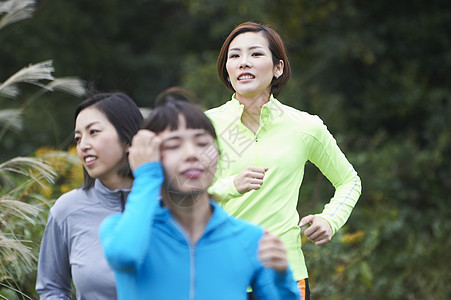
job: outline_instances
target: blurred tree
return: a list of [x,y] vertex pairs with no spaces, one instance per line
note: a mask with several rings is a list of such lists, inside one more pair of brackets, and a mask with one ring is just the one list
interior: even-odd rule
[[[161,90],[172,85],[183,85],[192,89],[203,99],[205,108],[216,106],[228,100],[231,93],[219,82],[216,70],[216,58],[223,41],[236,24],[249,20],[272,24],[285,39],[293,71],[292,78],[279,98],[284,103],[321,116],[363,179],[363,195],[348,223],[329,245],[319,248],[306,241],[305,247],[314,299],[451,299],[451,291],[446,285],[450,277],[448,270],[451,266],[449,233],[451,228],[451,211],[447,209],[451,189],[449,161],[451,154],[451,79],[448,75],[451,65],[451,2],[442,0],[379,1],[337,0],[224,1],[202,0],[131,0],[67,1],[41,0],[35,17],[0,32],[0,75],[13,74],[17,66],[52,59],[60,75],[76,74],[88,80],[93,90],[122,90],[130,94],[140,106],[152,106],[152,100]],[[32,153],[37,146],[48,145],[58,149],[66,148],[72,136],[72,114],[78,99],[47,96],[24,112],[27,134],[18,135],[6,134],[0,146],[0,160],[22,153]],[[319,211],[332,192],[330,185],[313,166],[309,164],[301,193],[299,206],[302,214]],[[0,99],[1,109],[17,107],[16,103]],[[350,243],[355,233],[361,240]]]

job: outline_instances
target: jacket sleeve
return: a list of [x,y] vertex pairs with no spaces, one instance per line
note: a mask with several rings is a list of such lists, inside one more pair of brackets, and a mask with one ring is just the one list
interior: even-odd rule
[[298,289],[290,268],[287,268],[287,272],[278,272],[270,268],[266,268],[262,266],[256,277],[252,286],[253,292],[254,297],[259,300],[299,300],[300,293]]
[[99,231],[101,243],[107,260],[111,267],[116,271],[124,271],[129,272],[138,269],[144,260],[148,247],[151,234],[151,226],[155,208],[158,203],[157,199],[159,197],[163,180],[163,172],[160,162],[151,162],[138,167],[134,172],[134,182],[123,213],[110,216],[103,221],[100,227]]
[[50,211],[47,224],[43,236],[41,244],[38,265],[36,288],[41,300],[64,299],[70,300],[72,293],[72,281],[68,249],[67,243],[58,224]]
[[318,117],[315,128],[312,135],[309,138],[309,160],[317,166],[327,179],[331,182],[335,189],[334,194],[329,203],[324,207],[323,212],[317,215],[328,221],[334,234],[345,224],[360,196],[361,192],[361,180],[354,169],[338,146],[335,140],[321,120]]
[[250,259],[254,264],[255,272],[251,282],[251,285],[254,297],[259,300],[299,300],[299,291],[289,266],[285,272],[278,272],[271,268],[264,267],[259,258],[258,251],[260,243],[259,242],[263,235],[263,230],[258,233],[258,238],[254,244],[252,237],[246,236],[248,242],[242,243],[247,245],[249,253],[251,257]]
[[235,175],[223,178],[216,178],[215,181],[212,185],[208,190],[208,192],[215,201],[220,202],[227,201],[234,198],[241,196],[241,195],[236,189],[235,185],[233,181],[236,175]]

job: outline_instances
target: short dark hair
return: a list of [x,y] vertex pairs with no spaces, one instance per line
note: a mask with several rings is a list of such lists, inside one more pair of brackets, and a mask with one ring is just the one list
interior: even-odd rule
[[190,91],[181,87],[173,87],[165,90],[159,94],[155,103],[157,105],[148,117],[143,122],[142,128],[147,129],[157,134],[169,128],[172,131],[177,130],[179,126],[179,116],[183,116],[186,123],[186,127],[190,129],[203,129],[206,131],[216,140],[216,132],[209,118],[205,115],[203,111],[195,102],[197,102],[197,97]]
[[280,60],[284,61],[283,74],[277,79],[273,78],[271,85],[271,92],[276,98],[286,85],[291,75],[291,69],[285,47],[282,39],[278,33],[268,25],[264,25],[252,22],[246,22],[235,27],[225,40],[221,48],[217,62],[217,68],[220,79],[226,87],[235,92],[232,85],[228,80],[228,73],[226,67],[229,47],[234,38],[243,33],[250,32],[261,32],[268,42],[269,48],[271,52],[274,65],[278,65]]
[[[140,125],[143,119],[142,115],[138,107],[132,99],[124,93],[118,92],[113,92],[111,93],[98,93],[90,97],[84,101],[76,108],[74,117],[75,122],[81,111],[89,107],[93,107],[103,113],[111,124],[115,127],[120,140],[127,145],[131,145],[132,138],[140,128]],[[94,186],[95,179],[91,178],[84,167],[83,169],[84,175],[83,189],[87,190]],[[125,167],[119,171],[120,176],[133,178],[132,172],[128,163]]]
[[158,94],[155,100],[155,107],[162,105],[169,101],[184,101],[199,105],[200,105],[200,101],[193,91],[187,89],[180,86],[174,86],[168,88],[164,90]]

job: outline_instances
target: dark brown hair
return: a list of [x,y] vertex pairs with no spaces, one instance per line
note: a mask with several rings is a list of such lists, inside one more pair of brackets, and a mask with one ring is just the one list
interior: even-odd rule
[[271,83],[271,92],[276,98],[278,96],[287,83],[291,75],[291,69],[285,47],[283,41],[278,33],[268,25],[264,25],[252,22],[246,22],[236,26],[226,39],[223,44],[220,51],[217,62],[217,68],[220,79],[226,87],[235,92],[231,84],[228,80],[228,73],[226,67],[229,47],[234,38],[243,33],[250,32],[261,32],[268,42],[269,48],[271,52],[274,65],[278,65],[280,60],[284,61],[283,74],[278,79],[274,78]]
[[177,130],[179,126],[179,117],[180,115],[184,117],[186,123],[186,127],[190,129],[203,129],[206,131],[216,140],[216,132],[210,120],[199,106],[195,104],[198,100],[193,93],[188,90],[181,87],[173,87],[164,91],[157,96],[156,105],[155,109],[151,113],[149,117],[144,120],[142,127],[143,129],[147,129],[157,134],[169,128],[172,131]]
[[[132,99],[123,93],[117,92],[113,93],[99,93],[92,96],[84,101],[76,108],[75,115],[75,122],[80,112],[89,107],[92,107],[98,110],[104,114],[108,120],[115,128],[119,137],[120,141],[127,145],[130,145],[133,137],[139,129],[143,118],[141,113],[138,107]],[[88,174],[85,168],[83,168],[84,180],[82,187],[87,190],[94,186],[95,179]],[[127,163],[125,167],[119,171],[120,176],[133,178],[132,172],[128,163]]]

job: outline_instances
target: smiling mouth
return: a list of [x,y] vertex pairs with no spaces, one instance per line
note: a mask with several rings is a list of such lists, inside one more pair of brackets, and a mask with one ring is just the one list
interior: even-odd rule
[[238,80],[245,80],[254,79],[255,77],[255,76],[248,74],[244,75],[242,75],[238,77]]
[[90,165],[96,161],[97,159],[97,157],[91,156],[87,156],[89,157],[85,157],[84,161],[86,165]]
[[183,176],[191,179],[192,178],[198,178],[203,174],[203,170],[197,169],[191,169],[182,173]]

